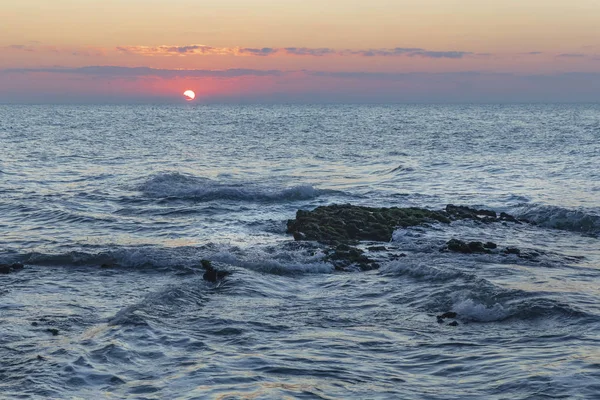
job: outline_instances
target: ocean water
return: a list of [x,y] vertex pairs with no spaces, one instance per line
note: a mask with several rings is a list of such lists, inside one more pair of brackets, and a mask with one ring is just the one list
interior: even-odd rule
[[[600,105],[207,106],[187,104],[176,106],[0,106],[0,263],[23,262],[24,270],[0,276],[0,398],[161,399],[350,399],[600,399]],[[533,223],[520,225],[466,221],[396,230],[388,248],[407,257],[383,262],[379,271],[338,273],[324,258],[320,247],[299,244],[286,234],[286,222],[296,211],[334,203],[380,206],[415,206],[441,210],[448,203],[505,211]],[[450,238],[490,241],[540,255],[531,259],[495,254],[464,255],[438,251]],[[233,274],[216,284],[203,281],[200,259],[207,259]],[[448,311],[458,312],[458,326],[436,323],[436,315]]]

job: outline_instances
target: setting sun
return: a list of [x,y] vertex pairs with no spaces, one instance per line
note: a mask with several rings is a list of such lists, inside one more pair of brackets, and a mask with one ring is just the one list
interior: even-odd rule
[[190,90],[186,90],[183,94],[188,102],[195,99],[196,95],[194,91]]

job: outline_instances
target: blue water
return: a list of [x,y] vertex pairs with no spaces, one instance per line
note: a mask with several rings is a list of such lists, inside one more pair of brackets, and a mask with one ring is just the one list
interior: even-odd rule
[[[0,397],[10,398],[263,399],[298,398],[463,399],[600,398],[600,105],[507,105],[273,106],[0,106],[0,263],[24,262],[24,270],[0,277]],[[470,221],[397,230],[388,248],[407,257],[383,262],[379,271],[337,273],[318,247],[297,245],[284,229],[297,210],[335,203],[348,203],[372,206],[415,206],[439,209],[450,203],[489,208],[528,219],[532,224],[478,224]],[[449,238],[490,241],[540,254],[533,259],[494,254],[462,255],[438,251]],[[203,280],[199,261],[204,258],[233,274],[216,285]],[[458,326],[437,323],[435,315],[448,311],[458,312]]]

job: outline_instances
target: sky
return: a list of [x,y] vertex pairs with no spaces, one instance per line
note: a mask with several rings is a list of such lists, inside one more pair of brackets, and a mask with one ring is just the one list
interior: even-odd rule
[[515,102],[600,102],[600,0],[186,0],[0,0],[0,103],[173,103],[185,101],[181,93],[189,88],[197,93],[196,102],[261,103]]

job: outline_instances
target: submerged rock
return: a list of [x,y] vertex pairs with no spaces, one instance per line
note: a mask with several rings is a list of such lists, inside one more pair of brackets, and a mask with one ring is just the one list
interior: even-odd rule
[[450,219],[455,220],[459,220],[470,219],[482,222],[511,222],[519,224],[522,223],[518,219],[511,215],[501,211],[499,217],[496,212],[492,210],[480,209],[476,209],[464,206],[458,206],[451,204],[447,205],[445,210]]
[[457,313],[455,312],[446,312],[438,316],[438,318],[444,319],[448,318],[450,318],[452,319],[457,317]]
[[47,328],[46,331],[47,332],[51,333],[53,336],[57,336],[59,334],[59,330],[55,328]]
[[[446,312],[442,314],[437,316],[436,315],[437,323],[441,324],[445,322],[446,319],[453,319],[457,318],[457,313],[455,312]],[[448,325],[453,326],[458,326],[458,322],[457,321],[453,321],[448,324]]]
[[498,247],[494,243],[490,242],[485,243],[477,241],[467,242],[460,240],[456,239],[452,239],[447,242],[445,247],[441,251],[446,250],[465,254],[480,253],[491,253],[490,248],[496,248],[491,245]]
[[368,250],[371,252],[376,252],[387,251],[388,249],[384,246],[369,246],[371,247],[367,247],[367,251]]
[[450,239],[439,251],[448,251],[466,254],[494,254],[506,256],[511,255],[515,255],[520,258],[534,261],[542,254],[538,251],[523,251],[515,247],[507,247],[502,250],[499,249],[497,244],[490,242],[485,243],[477,241],[468,242],[457,239]]
[[519,255],[521,254],[521,250],[517,248],[513,247],[507,247],[504,251],[505,254],[512,254]]
[[11,264],[0,264],[0,274],[7,274],[21,270],[24,268],[24,265],[20,263],[15,263]]
[[334,265],[335,269],[344,271],[349,269],[353,266],[357,266],[360,270],[365,271],[371,270],[379,268],[379,264],[365,255],[363,250],[343,244],[339,244],[335,249],[330,250],[330,253],[323,259]]
[[496,221],[497,215],[495,211],[482,209],[475,209],[464,206],[457,206],[450,204],[447,205],[445,210],[448,215],[453,219],[468,219],[481,220],[485,222],[491,222]]
[[202,259],[201,262],[201,266],[204,268],[205,272],[203,275],[203,279],[210,282],[215,283],[220,280],[231,274],[229,271],[224,271],[218,270],[213,267],[211,261]]

